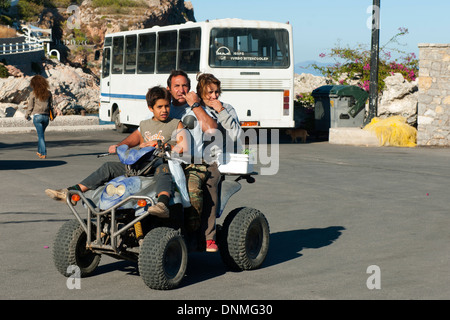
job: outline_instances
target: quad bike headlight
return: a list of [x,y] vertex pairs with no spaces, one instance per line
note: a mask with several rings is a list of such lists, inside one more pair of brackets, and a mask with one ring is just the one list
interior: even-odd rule
[[126,189],[125,185],[119,185],[116,189],[116,193],[119,197],[123,196],[126,190]]
[[106,188],[106,193],[110,196],[118,195],[120,197],[125,194],[126,189],[125,185],[121,184],[117,186],[117,187],[111,184],[108,184]]

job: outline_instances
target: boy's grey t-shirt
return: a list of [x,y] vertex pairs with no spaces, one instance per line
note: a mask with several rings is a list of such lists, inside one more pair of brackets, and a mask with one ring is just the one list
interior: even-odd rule
[[172,145],[176,145],[176,136],[178,132],[177,129],[180,120],[178,119],[169,118],[166,122],[157,121],[150,119],[144,120],[140,122],[139,130],[143,138],[146,142],[154,140],[160,140],[164,143],[168,142],[168,143]]

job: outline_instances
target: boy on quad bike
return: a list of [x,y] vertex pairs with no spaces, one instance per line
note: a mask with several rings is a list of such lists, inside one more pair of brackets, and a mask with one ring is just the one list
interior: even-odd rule
[[[139,129],[134,132],[120,143],[109,148],[109,153],[116,153],[116,148],[121,145],[127,145],[130,149],[139,145],[140,148],[151,147],[156,147],[159,139],[164,146],[166,142],[175,153],[182,154],[187,148],[187,134],[184,129],[183,124],[177,119],[170,118],[170,93],[164,88],[156,86],[148,90],[146,97],[149,110],[153,113],[153,117],[147,120],[141,121]],[[115,178],[126,174],[126,166],[120,162],[106,162],[99,168],[81,182],[73,186],[61,190],[46,189],[45,192],[50,198],[60,201],[66,201],[68,190],[75,190],[83,192],[95,189],[107,182]],[[170,198],[173,193],[172,177],[168,166],[161,157],[153,166],[156,183],[156,193],[158,197],[157,205],[149,207],[148,212],[153,215],[163,218],[169,218],[169,211],[168,207]]]

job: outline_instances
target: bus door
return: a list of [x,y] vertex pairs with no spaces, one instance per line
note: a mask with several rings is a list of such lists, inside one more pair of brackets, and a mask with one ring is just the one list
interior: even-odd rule
[[110,101],[110,96],[111,78],[110,74],[111,74],[110,68],[111,64],[111,49],[112,48],[108,47],[104,48],[103,52],[102,71],[101,83],[100,87],[101,91],[101,102],[109,103]]

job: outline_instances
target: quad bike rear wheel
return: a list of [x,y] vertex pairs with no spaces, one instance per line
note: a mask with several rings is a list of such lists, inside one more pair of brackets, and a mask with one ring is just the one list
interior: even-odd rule
[[86,277],[93,273],[99,264],[102,255],[97,254],[86,248],[87,235],[77,220],[69,220],[61,227],[55,239],[53,249],[53,255],[54,263],[58,271],[63,275],[67,277],[71,276],[70,270],[74,270],[68,267],[76,266],[79,268],[81,277]]
[[256,209],[245,207],[236,209],[229,213],[224,222],[223,227],[219,227],[218,234],[219,248],[223,262],[232,269],[237,270],[251,270],[259,268],[265,259],[268,252],[270,231],[268,222],[263,213]]

